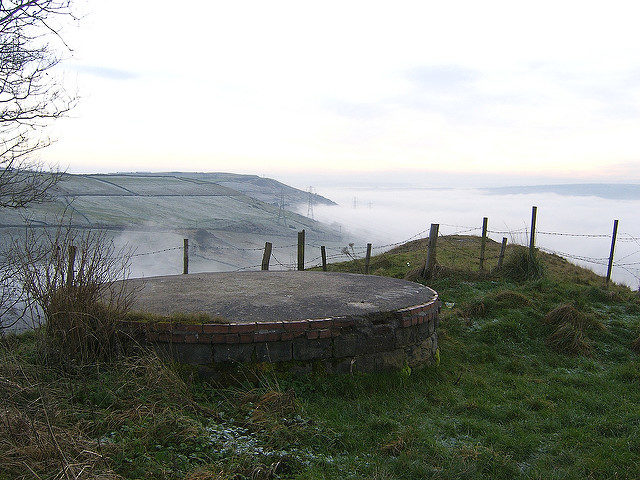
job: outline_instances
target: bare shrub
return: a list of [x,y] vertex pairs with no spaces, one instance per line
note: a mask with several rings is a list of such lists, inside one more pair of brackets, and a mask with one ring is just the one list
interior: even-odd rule
[[11,260],[18,281],[23,287],[26,296],[40,308],[44,315],[43,330],[47,357],[81,364],[97,360],[107,360],[122,350],[116,323],[128,312],[134,292],[125,289],[123,280],[127,277],[130,254],[125,250],[117,250],[104,231],[90,230],[79,231],[68,227],[60,227],[53,233],[45,229],[27,229],[24,240],[14,242],[13,252]]

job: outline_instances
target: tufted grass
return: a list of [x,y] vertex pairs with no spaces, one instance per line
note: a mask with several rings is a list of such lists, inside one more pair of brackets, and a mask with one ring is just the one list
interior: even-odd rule
[[[50,425],[69,461],[88,466],[81,478],[240,479],[605,479],[640,478],[640,358],[632,347],[640,329],[640,301],[634,293],[616,284],[605,290],[602,278],[554,256],[538,253],[546,273],[540,278],[516,281],[495,270],[477,271],[477,237],[444,238],[439,244],[440,269],[429,285],[438,291],[444,303],[439,330],[440,364],[390,373],[294,377],[262,365],[256,372],[240,369],[224,378],[200,379],[191,368],[164,364],[146,355],[113,363],[86,366],[76,372],[52,370],[38,362],[33,335],[5,338],[0,356],[0,390],[12,416],[5,423],[0,412],[0,478],[35,478],[21,462],[26,462],[43,478],[60,478],[61,457],[52,442],[39,398],[46,399]],[[403,278],[424,259],[425,245],[419,240],[372,259],[376,274]],[[30,437],[19,436],[14,412],[22,412],[50,453],[47,461],[18,454]],[[557,347],[548,339],[565,324],[585,334],[589,347],[581,356]],[[351,262],[329,266],[333,271],[351,271],[359,266]],[[489,251],[497,253],[499,245],[489,242]],[[12,434],[1,430],[10,424]]]

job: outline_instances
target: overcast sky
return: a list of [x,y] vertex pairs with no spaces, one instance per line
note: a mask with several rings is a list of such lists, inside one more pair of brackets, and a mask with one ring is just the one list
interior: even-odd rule
[[276,176],[291,172],[395,171],[496,172],[640,182],[640,3],[615,1],[450,1],[386,2],[362,1],[212,1],[180,2],[93,0],[80,4],[83,20],[63,32],[74,53],[64,64],[66,80],[82,97],[71,118],[57,122],[52,133],[59,141],[41,156],[72,172],[181,170],[246,172]]

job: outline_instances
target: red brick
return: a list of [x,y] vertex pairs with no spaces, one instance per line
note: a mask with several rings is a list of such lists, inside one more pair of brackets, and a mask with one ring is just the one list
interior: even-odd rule
[[328,318],[326,319],[319,319],[309,320],[309,322],[310,328],[317,329],[321,329],[330,328],[333,324],[333,320],[332,318]]
[[186,343],[198,343],[198,335],[196,334],[187,334],[184,336],[185,342]]
[[171,341],[175,343],[185,343],[185,335],[183,334],[178,334],[175,333],[171,334]]
[[239,336],[240,343],[251,343],[253,342],[254,334],[252,333],[240,333]]
[[203,332],[203,328],[202,324],[186,324],[188,325],[184,325],[184,330],[188,332],[201,333]]
[[209,334],[198,334],[198,343],[210,343],[212,342],[212,338],[213,336]]
[[159,340],[159,334],[155,332],[148,332],[146,335],[146,340],[149,342],[155,342]]
[[210,337],[211,337],[210,342],[216,344],[226,343],[226,334],[211,334]]
[[417,315],[411,318],[411,324],[413,325],[417,325],[418,323],[418,319]]
[[333,326],[336,327],[350,327],[355,325],[356,321],[352,318],[338,317],[340,318],[334,318],[333,321]]
[[205,324],[202,326],[204,334],[205,333],[216,334],[223,334],[228,333],[229,329],[229,325],[227,324]]
[[318,338],[327,338],[331,337],[331,329],[329,328],[325,328],[327,329],[322,329],[318,331]]
[[169,322],[158,322],[154,324],[154,330],[156,331],[163,332],[167,332],[171,331],[172,324]]
[[318,338],[319,334],[319,331],[317,330],[309,330],[306,335],[308,339],[314,339]]
[[275,330],[278,331],[282,331],[283,329],[283,322],[256,322],[256,330],[261,331],[267,330],[271,331]]
[[412,321],[411,317],[404,317],[402,321],[402,327],[406,327],[404,328],[411,326],[412,322]]
[[281,337],[281,333],[277,332],[255,332],[253,336],[254,342],[264,342],[279,341]]
[[304,335],[304,331],[301,331],[297,332],[283,332],[281,335],[281,340],[289,340],[300,337]]
[[283,326],[286,331],[290,331],[295,332],[305,331],[309,329],[309,323],[306,319],[301,321],[297,321],[285,322],[284,321]]
[[254,332],[257,328],[256,322],[250,323],[241,323],[229,324],[229,333],[236,333],[240,334],[245,333],[250,333]]
[[168,333],[158,333],[157,336],[156,341],[161,342],[171,342],[172,340],[172,335]]
[[226,334],[225,337],[225,343],[229,343],[227,344],[234,343],[239,343],[239,335],[237,334]]

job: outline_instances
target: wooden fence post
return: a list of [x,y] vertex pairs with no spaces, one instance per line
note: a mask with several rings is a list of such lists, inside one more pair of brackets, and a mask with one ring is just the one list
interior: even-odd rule
[[188,239],[186,238],[184,239],[183,240],[183,274],[188,274],[189,267],[188,244]]
[[72,286],[74,282],[74,269],[76,253],[76,247],[73,245],[69,245],[69,253],[67,273],[66,283],[68,287]]
[[365,260],[365,274],[369,275],[370,266],[370,262],[372,245],[371,243],[367,243],[366,255]]
[[618,225],[618,219],[614,220],[614,221],[610,253],[608,264],[608,267],[606,279],[606,285],[608,285],[610,281],[612,271],[614,254],[615,244],[617,235]]
[[305,236],[305,231],[304,229],[298,233],[298,243],[297,247],[298,247],[297,251],[298,255],[298,264],[297,269],[300,271],[304,270],[304,258]]
[[500,252],[498,259],[498,262],[497,269],[501,269],[503,264],[504,257],[507,243],[507,237],[503,237]]
[[487,233],[488,219],[487,217],[483,217],[482,235],[481,239],[480,254],[480,271],[484,270],[485,251],[486,245]]
[[272,249],[272,243],[270,242],[265,242],[265,244],[262,262],[261,270],[265,271],[269,271],[269,266]]
[[533,206],[532,209],[531,225],[531,229],[529,247],[529,253],[531,258],[533,258],[535,251],[535,232],[536,224],[537,210],[537,206]]
[[436,262],[436,247],[439,228],[439,224],[431,224],[429,236],[429,240],[427,254],[427,258],[424,270],[423,269],[422,276],[424,278],[430,278],[433,272]]
[[326,253],[326,249],[324,245],[322,245],[321,248],[322,265],[323,271],[327,272],[327,264]]

